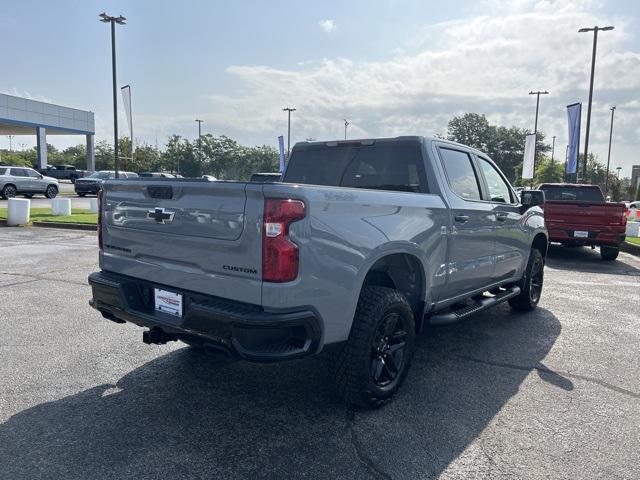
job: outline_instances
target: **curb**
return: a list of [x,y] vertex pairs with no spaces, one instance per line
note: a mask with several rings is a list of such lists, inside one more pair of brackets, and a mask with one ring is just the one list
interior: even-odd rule
[[41,227],[56,228],[77,230],[90,231],[97,231],[97,225],[93,224],[66,223],[61,222],[43,222],[35,221],[30,224],[35,227]]
[[[58,222],[43,222],[35,221],[23,226],[55,228],[75,230],[88,231],[97,231],[97,225],[91,224],[66,223]],[[3,219],[0,219],[0,226],[7,226],[7,220]]]
[[637,256],[640,256],[640,245],[636,245],[625,241],[620,246],[620,250]]

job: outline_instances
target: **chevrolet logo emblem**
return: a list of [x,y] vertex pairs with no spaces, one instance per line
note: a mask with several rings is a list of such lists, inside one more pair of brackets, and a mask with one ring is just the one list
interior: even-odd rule
[[147,218],[155,220],[156,223],[164,224],[172,221],[174,217],[175,212],[168,212],[163,208],[157,208],[148,210],[147,214]]

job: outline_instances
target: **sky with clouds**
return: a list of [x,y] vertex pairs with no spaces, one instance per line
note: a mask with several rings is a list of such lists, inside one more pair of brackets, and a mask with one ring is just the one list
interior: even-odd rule
[[[129,22],[117,31],[119,85],[131,84],[136,136],[142,141],[162,144],[168,134],[177,133],[192,138],[198,133],[195,118],[204,119],[203,131],[231,136],[246,144],[276,144],[276,137],[287,132],[285,106],[292,106],[292,142],[308,138],[335,139],[344,135],[343,118],[348,118],[351,138],[419,134],[444,134],[450,117],[465,112],[485,113],[492,123],[533,129],[536,97],[527,95],[530,90],[547,90],[551,93],[541,98],[539,128],[549,137],[556,135],[556,153],[563,158],[567,139],[566,104],[584,103],[583,122],[585,126],[592,34],[577,33],[580,27],[614,25],[616,30],[599,34],[590,146],[590,150],[606,161],[611,105],[617,106],[611,167],[623,166],[623,175],[640,162],[640,4],[634,0],[607,1],[501,0],[432,2],[417,0],[401,0],[300,2],[295,0],[218,2],[192,0],[178,4],[169,1],[39,2],[27,0],[3,4],[0,16],[0,91],[96,111],[97,139],[112,139],[109,28],[98,22],[97,14],[104,10],[113,15],[124,14]],[[61,148],[81,141],[75,137],[50,137],[51,143]],[[14,145],[33,145],[34,139],[26,137],[14,141]],[[9,140],[0,137],[0,147],[7,147]]]

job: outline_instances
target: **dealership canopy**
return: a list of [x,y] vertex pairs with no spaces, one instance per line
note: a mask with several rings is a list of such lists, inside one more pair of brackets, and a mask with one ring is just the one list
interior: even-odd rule
[[0,135],[35,135],[37,140],[38,168],[46,168],[47,162],[46,135],[85,135],[87,148],[87,170],[94,170],[94,139],[95,129],[94,112],[82,110],[4,94],[0,94]]

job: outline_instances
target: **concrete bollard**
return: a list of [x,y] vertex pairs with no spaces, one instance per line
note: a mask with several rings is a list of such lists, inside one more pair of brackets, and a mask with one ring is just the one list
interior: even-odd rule
[[10,198],[8,201],[8,209],[7,224],[11,226],[22,225],[29,223],[30,217],[30,200],[24,199]]
[[98,213],[98,205],[97,198],[91,198],[90,201],[89,206],[90,204],[90,212],[93,213]]
[[65,199],[57,198],[52,200],[52,214],[56,216],[71,216],[71,199]]

